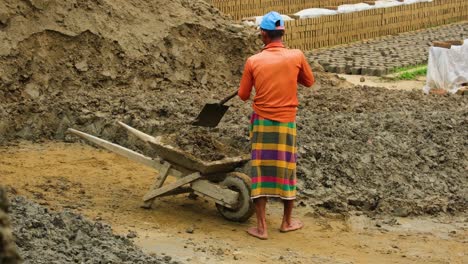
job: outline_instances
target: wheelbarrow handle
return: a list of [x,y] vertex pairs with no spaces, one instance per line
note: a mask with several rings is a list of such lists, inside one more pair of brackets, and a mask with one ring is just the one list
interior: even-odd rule
[[234,97],[238,94],[238,91],[237,90],[225,98],[220,101],[219,104],[219,105],[223,105],[224,104]]

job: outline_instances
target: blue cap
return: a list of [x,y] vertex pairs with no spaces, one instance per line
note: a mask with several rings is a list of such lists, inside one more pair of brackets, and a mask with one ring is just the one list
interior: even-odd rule
[[[284,21],[280,14],[278,12],[272,11],[264,15],[260,24],[260,28],[266,30],[283,30],[285,29],[284,25]],[[276,26],[277,21],[281,21],[279,23],[279,26]]]

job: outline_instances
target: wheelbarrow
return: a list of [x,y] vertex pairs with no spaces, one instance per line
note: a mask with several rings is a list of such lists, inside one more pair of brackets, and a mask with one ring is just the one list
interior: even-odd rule
[[[152,185],[144,196],[142,208],[150,209],[156,198],[186,193],[203,197],[213,200],[219,213],[225,218],[232,221],[243,222],[249,219],[255,210],[250,196],[251,188],[251,178],[242,173],[233,171],[241,166],[250,159],[246,156],[230,157],[215,161],[204,161],[165,142],[162,136],[153,137],[123,123],[117,122],[131,134],[150,145],[159,156],[154,158],[146,156],[124,147],[69,127],[68,131],[101,147],[139,163],[154,168],[159,172]],[[176,177],[176,181],[164,185],[168,176]]]

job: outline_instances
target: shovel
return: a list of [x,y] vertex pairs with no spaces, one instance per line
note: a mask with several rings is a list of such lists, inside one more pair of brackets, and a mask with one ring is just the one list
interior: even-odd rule
[[237,95],[238,91],[236,91],[225,98],[218,103],[209,104],[205,104],[205,105],[192,125],[208,127],[216,127],[230,106],[223,105]]

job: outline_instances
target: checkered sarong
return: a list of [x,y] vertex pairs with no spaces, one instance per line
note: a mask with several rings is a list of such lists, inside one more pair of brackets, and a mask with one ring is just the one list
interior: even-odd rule
[[297,157],[296,146],[296,126],[295,122],[281,122],[265,119],[253,112],[251,119],[250,136],[252,145],[251,156],[251,161],[252,167],[251,171],[252,183],[251,190],[251,198],[254,199],[260,197],[278,197],[282,199],[291,200],[296,198],[296,161]]

